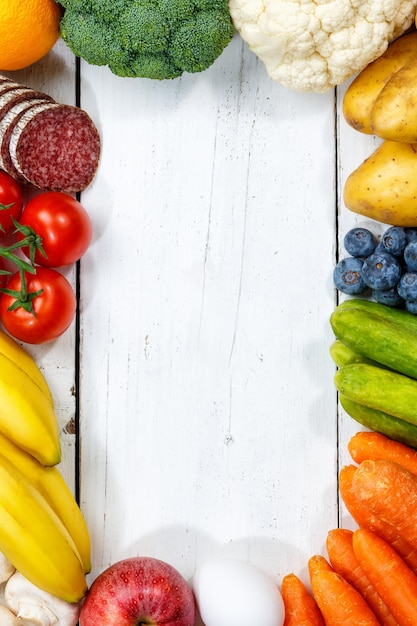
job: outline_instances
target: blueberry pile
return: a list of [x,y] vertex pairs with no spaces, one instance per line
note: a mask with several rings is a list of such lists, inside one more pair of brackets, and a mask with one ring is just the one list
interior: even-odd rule
[[369,295],[376,301],[385,305],[405,308],[413,314],[417,314],[417,228],[405,228],[393,226],[384,231],[380,242],[372,232],[365,228],[357,227],[348,231],[344,238],[344,247],[349,256],[338,262],[333,273],[333,279],[336,289],[350,296]]

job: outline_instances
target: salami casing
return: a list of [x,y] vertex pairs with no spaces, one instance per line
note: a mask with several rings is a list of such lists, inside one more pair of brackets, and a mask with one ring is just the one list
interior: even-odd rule
[[101,143],[99,132],[88,114],[79,107],[58,103],[50,96],[23,86],[0,75],[0,167],[20,182],[29,183],[43,190],[72,193],[84,190],[92,181],[96,173],[100,159]]
[[21,184],[28,184],[27,180],[14,166],[10,153],[10,138],[14,129],[19,123],[23,115],[30,109],[38,110],[42,110],[46,107],[53,106],[54,103],[46,100],[43,99],[25,100],[14,105],[0,120],[0,168],[10,175]]
[[53,99],[45,94],[25,87],[17,86],[2,91],[0,85],[0,120],[16,105],[20,103],[29,103],[33,100],[44,99],[42,100],[53,102]]

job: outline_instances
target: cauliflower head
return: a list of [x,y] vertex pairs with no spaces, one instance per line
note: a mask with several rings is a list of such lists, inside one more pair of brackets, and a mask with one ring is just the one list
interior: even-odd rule
[[229,9],[235,27],[243,39],[264,64],[268,75],[274,80],[289,88],[300,91],[326,92],[361,70],[385,51],[390,41],[403,33],[414,23],[417,7],[417,0],[229,0]]
[[61,37],[76,56],[93,65],[107,65],[114,74],[126,77],[140,77],[163,80],[175,78],[186,72],[200,72],[208,68],[233,38],[234,29],[226,0],[58,0],[64,9],[60,27]]

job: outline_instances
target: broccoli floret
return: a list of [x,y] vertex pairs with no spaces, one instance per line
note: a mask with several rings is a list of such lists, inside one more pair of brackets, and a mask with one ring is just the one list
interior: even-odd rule
[[84,14],[66,11],[61,22],[61,35],[64,40],[69,35],[71,43],[71,48],[76,55],[83,58],[89,63],[95,65],[107,65],[110,58],[113,60],[123,54],[123,50],[120,41],[113,37],[111,32],[105,23],[97,20],[92,14]]
[[179,0],[175,1],[171,0],[159,0],[158,5],[160,11],[172,30],[175,30],[178,24],[190,19],[197,9],[196,0]]
[[184,71],[192,73],[202,71],[211,65],[217,56],[216,52],[223,49],[230,40],[230,26],[229,19],[222,15],[213,13],[213,11],[200,11],[194,15],[188,20],[178,27],[171,39],[170,54],[175,64]]
[[61,23],[61,36],[75,55],[94,65],[107,65],[113,73],[120,76],[141,77],[161,80],[176,78],[184,72],[194,73],[204,71],[214,62],[231,40],[234,31],[228,7],[228,0],[59,0],[65,10]]

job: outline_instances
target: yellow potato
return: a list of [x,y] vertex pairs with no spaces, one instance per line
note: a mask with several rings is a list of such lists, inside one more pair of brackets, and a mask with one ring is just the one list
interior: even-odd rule
[[374,132],[371,126],[370,115],[379,94],[391,77],[410,61],[417,56],[417,30],[400,37],[390,44],[384,54],[368,65],[353,81],[348,88],[343,99],[342,112],[347,123],[360,132],[367,134],[373,134]]
[[417,142],[417,56],[394,74],[382,89],[377,98],[370,114],[370,122],[373,133],[384,139],[412,143]]
[[412,227],[417,226],[417,144],[384,141],[347,179],[344,188],[344,202],[347,208],[356,213],[381,222],[395,226]]

